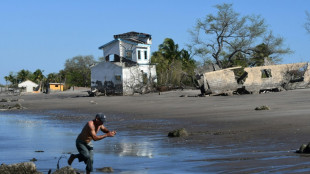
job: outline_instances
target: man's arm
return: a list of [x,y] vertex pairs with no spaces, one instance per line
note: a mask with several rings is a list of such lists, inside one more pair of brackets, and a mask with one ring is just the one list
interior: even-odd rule
[[90,134],[93,140],[96,141],[100,140],[106,137],[106,135],[99,135],[99,137],[96,133],[94,123],[93,125],[90,121],[88,124],[88,125],[90,129]]
[[109,133],[110,132],[107,128],[102,125],[100,127],[101,131],[105,133]]
[[99,135],[99,136],[96,134],[95,127],[93,124],[89,123],[90,131],[90,135],[91,135],[93,140],[96,141],[100,140],[107,137],[112,137],[116,134],[115,133],[114,131],[110,132],[111,131],[105,132],[107,133],[103,135]]
[[115,130],[111,131],[108,130],[105,126],[101,125],[100,129],[102,129],[100,130],[108,135],[112,134],[110,135],[113,136],[117,133],[116,132]]

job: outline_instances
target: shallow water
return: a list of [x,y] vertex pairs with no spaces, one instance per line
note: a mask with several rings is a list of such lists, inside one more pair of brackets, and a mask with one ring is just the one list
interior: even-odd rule
[[[203,149],[183,148],[174,144],[169,142],[169,138],[154,130],[154,132],[148,132],[146,137],[145,133],[140,131],[130,132],[123,131],[118,133],[114,138],[108,138],[94,143],[94,165],[95,173],[100,174],[96,169],[106,167],[112,167],[115,173],[188,173],[278,173],[310,173],[310,155],[302,155],[294,153],[291,149],[281,148],[283,144],[275,144],[269,140],[254,142],[248,142],[244,144],[234,144],[223,146],[217,146],[207,145]],[[86,119],[77,119],[74,123],[67,121],[54,119],[47,116],[21,115],[0,113],[0,163],[10,164],[28,161],[34,158],[38,160],[35,163],[39,171],[46,173],[49,169],[56,170],[58,159],[60,167],[66,166],[69,153],[77,153],[75,146],[75,140],[80,131],[82,126],[86,123]],[[76,159],[71,166],[84,172],[85,168],[84,163],[79,163]],[[108,128],[118,130],[123,124],[110,122],[106,124]]]
[[[75,146],[75,139],[85,122],[79,121],[76,123],[64,123],[60,121],[48,119],[44,119],[46,116],[18,115],[6,115],[0,112],[0,137],[2,141],[0,143],[0,163],[4,163],[9,164],[28,161],[34,158],[38,160],[35,163],[38,170],[45,173],[50,169],[54,171],[57,167],[58,159],[60,167],[66,166],[69,153],[77,153]],[[163,136],[157,136],[147,137],[140,134],[136,135],[132,135],[128,132],[119,132],[115,138],[107,138],[101,141],[94,142],[94,169],[106,167],[112,167],[115,173],[205,173],[195,169],[198,165],[209,163],[205,161],[195,162],[188,161],[204,155],[200,152],[181,148],[174,148],[173,146],[165,145],[167,137]],[[85,167],[84,163],[79,163],[76,159],[71,166],[84,172]],[[96,171],[93,173],[101,173]]]

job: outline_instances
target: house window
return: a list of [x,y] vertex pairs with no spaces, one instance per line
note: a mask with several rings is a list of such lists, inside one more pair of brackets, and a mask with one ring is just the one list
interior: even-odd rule
[[55,85],[55,87],[58,87],[58,85]]
[[126,50],[126,58],[128,59],[132,59],[132,50]]
[[261,78],[271,78],[272,77],[271,73],[271,69],[264,69],[260,71],[263,73],[262,74]]
[[147,52],[148,51],[144,51],[144,59],[147,60],[148,59]]
[[138,50],[138,58],[140,61],[141,57],[141,52],[142,51]]
[[115,79],[117,80],[121,80],[121,75],[115,75]]

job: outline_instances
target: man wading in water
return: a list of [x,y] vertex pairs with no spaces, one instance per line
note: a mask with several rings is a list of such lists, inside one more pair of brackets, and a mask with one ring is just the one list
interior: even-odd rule
[[[106,120],[106,116],[101,113],[97,113],[95,119],[88,122],[84,127],[79,135],[76,140],[76,146],[79,153],[80,154],[71,154],[69,159],[68,160],[68,164],[71,165],[74,159],[78,157],[80,163],[83,160],[86,165],[86,170],[87,174],[88,174],[93,171],[93,146],[91,140],[97,141],[103,139],[107,137],[113,137],[116,133],[116,131],[109,131],[103,124]],[[97,134],[99,130],[107,134],[101,135],[97,135]]]

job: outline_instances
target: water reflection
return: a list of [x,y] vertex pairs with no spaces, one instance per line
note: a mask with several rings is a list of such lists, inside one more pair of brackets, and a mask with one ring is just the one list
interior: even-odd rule
[[122,142],[116,145],[115,144],[116,149],[118,152],[119,156],[133,156],[144,157],[153,158],[153,145],[149,142],[143,141],[145,142],[134,143],[126,142]]

